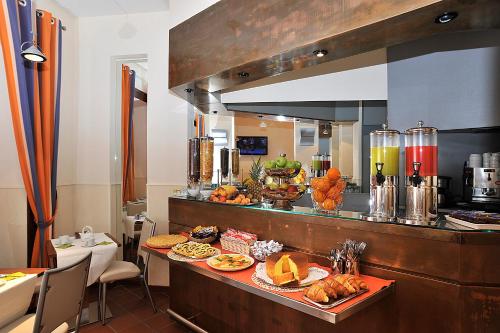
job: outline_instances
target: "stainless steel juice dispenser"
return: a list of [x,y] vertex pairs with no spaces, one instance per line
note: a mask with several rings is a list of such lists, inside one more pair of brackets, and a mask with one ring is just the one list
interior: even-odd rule
[[396,221],[399,203],[398,199],[399,193],[399,147],[400,133],[396,130],[387,129],[387,125],[384,124],[382,129],[373,131],[370,134],[370,215],[363,215],[363,219],[377,222]]
[[418,127],[407,129],[405,133],[406,173],[406,217],[399,220],[402,222],[412,224],[432,224],[437,219],[438,207],[438,151],[437,138],[438,130],[433,127],[424,127],[422,121],[418,121]]

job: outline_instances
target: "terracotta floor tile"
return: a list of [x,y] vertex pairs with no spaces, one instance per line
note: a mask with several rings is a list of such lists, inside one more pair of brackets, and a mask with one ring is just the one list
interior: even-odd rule
[[131,326],[126,329],[121,331],[117,331],[117,333],[139,333],[137,332],[144,333],[154,333],[155,331],[144,323],[141,323]]
[[113,333],[115,332],[111,327],[107,326],[102,326],[101,323],[96,323],[94,324],[83,326],[80,328],[80,332],[83,333]]
[[152,317],[145,321],[146,324],[153,329],[158,330],[162,329],[162,328],[172,324],[174,323],[174,321],[168,314],[161,312],[157,314],[153,317]]
[[165,333],[190,333],[194,331],[192,331],[186,327],[176,322],[174,323],[163,328],[162,328],[160,332]]
[[130,312],[125,313],[125,314],[118,316],[112,318],[107,321],[107,325],[117,332],[119,332],[137,324],[142,322],[142,320],[141,320],[135,316]]

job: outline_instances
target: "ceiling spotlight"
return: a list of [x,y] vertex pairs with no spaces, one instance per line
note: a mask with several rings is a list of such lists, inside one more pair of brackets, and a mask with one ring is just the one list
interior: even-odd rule
[[244,72],[239,72],[238,75],[240,78],[245,78],[249,77],[249,73],[247,72],[242,71]]
[[277,121],[282,121],[280,122],[286,121],[286,117],[282,115],[280,115],[276,117]]
[[456,18],[457,18],[458,14],[457,12],[445,12],[435,18],[435,23],[440,24],[444,24],[448,23]]
[[328,54],[328,51],[326,50],[316,50],[312,52],[314,53],[313,54],[317,56],[319,58],[323,57]]
[[218,111],[214,111],[211,113],[216,114],[218,113]]
[[[46,57],[43,53],[38,47],[35,42],[24,42],[21,46],[21,56],[25,59],[32,62],[42,63],[46,61]],[[30,44],[31,45],[27,48],[23,50],[23,48],[26,44]]]
[[261,121],[259,125],[259,127],[264,128],[268,127],[267,126],[267,124],[263,121]]
[[259,118],[263,118],[263,115],[258,115]]
[[185,92],[190,93],[194,90],[190,88],[186,88],[185,91]]
[[300,122],[300,119],[298,118],[295,119],[296,122]]

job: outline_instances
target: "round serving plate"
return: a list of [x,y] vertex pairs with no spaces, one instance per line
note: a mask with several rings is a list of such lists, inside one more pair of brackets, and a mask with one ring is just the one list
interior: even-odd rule
[[217,270],[229,272],[238,271],[246,269],[252,266],[255,260],[251,257],[247,255],[241,254],[225,254],[223,255],[234,257],[238,256],[242,256],[246,258],[245,259],[249,261],[249,263],[243,266],[237,267],[227,268],[223,268],[215,266],[214,266],[213,262],[217,256],[213,256],[208,259],[207,261],[207,265],[212,268]]
[[298,286],[289,287],[285,286],[278,286],[274,285],[273,280],[267,275],[266,268],[266,263],[258,263],[256,267],[255,273],[257,278],[269,285],[285,289],[299,289],[308,286],[317,281],[328,277],[329,273],[325,270],[318,267],[309,267],[309,274],[306,279],[302,280]]
[[167,253],[168,258],[169,258],[176,261],[185,262],[196,262],[205,261],[215,256],[221,255],[221,251],[218,249],[214,249],[216,250],[214,255],[204,258],[187,257],[176,253],[172,250]]

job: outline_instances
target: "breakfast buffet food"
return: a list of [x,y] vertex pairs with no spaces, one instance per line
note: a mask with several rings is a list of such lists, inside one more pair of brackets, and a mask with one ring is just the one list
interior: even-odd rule
[[218,232],[218,228],[215,226],[209,226],[205,227],[201,226],[197,226],[190,231],[189,237],[191,241],[203,243],[208,243],[212,242],[217,239]]
[[450,213],[450,217],[477,224],[500,224],[500,213],[487,213],[483,211],[469,211],[457,210]]
[[268,276],[272,279],[274,284],[279,286],[294,282],[299,282],[307,278],[309,273],[308,258],[306,254],[293,252],[287,252],[283,253],[276,253],[272,254],[266,258],[266,271]]
[[256,160],[257,161],[253,160],[249,171],[249,178],[245,179],[242,185],[246,186],[249,195],[248,196],[252,201],[254,203],[260,202],[262,198],[261,191],[262,193],[262,186],[261,181],[263,166],[261,162],[261,158],[260,157]]
[[209,257],[214,255],[217,253],[217,249],[207,244],[198,243],[194,242],[186,242],[188,243],[179,244],[173,247],[172,250],[175,253],[186,257],[200,259]]
[[236,271],[245,269],[249,267],[254,263],[253,259],[245,255],[239,254],[223,254],[212,258],[206,263],[212,268],[224,271]]
[[251,252],[254,258],[255,258],[260,261],[265,261],[268,256],[274,253],[280,252],[283,248],[283,244],[281,244],[273,240],[269,241],[256,241],[251,247]]
[[251,204],[252,197],[250,195],[248,196],[239,193],[238,189],[234,186],[228,185],[223,185],[214,190],[210,195],[209,201],[213,202],[217,202],[229,204],[233,204],[246,205]]
[[368,288],[367,284],[360,278],[353,275],[345,274],[339,274],[334,276],[330,276],[323,280],[316,282],[308,288],[304,289],[304,295],[312,301],[322,303],[328,303],[329,301],[355,294],[363,290],[367,290]]
[[151,237],[146,241],[147,246],[154,248],[170,248],[178,244],[187,242],[188,239],[185,236],[173,234],[166,234],[162,235],[159,235]]
[[330,168],[328,171],[326,176],[314,178],[311,180],[312,198],[315,209],[329,212],[338,210],[343,202],[343,192],[346,186],[346,182],[341,179],[340,171],[336,168]]
[[257,240],[257,235],[229,228],[226,232],[222,234],[220,241],[221,241],[222,249],[229,251],[248,255],[250,252],[250,248]]
[[288,175],[292,175],[295,177],[301,168],[302,166],[301,162],[297,161],[289,160],[286,158],[286,154],[282,154],[274,160],[265,161],[264,165],[266,172],[269,176],[279,176],[287,174]]

